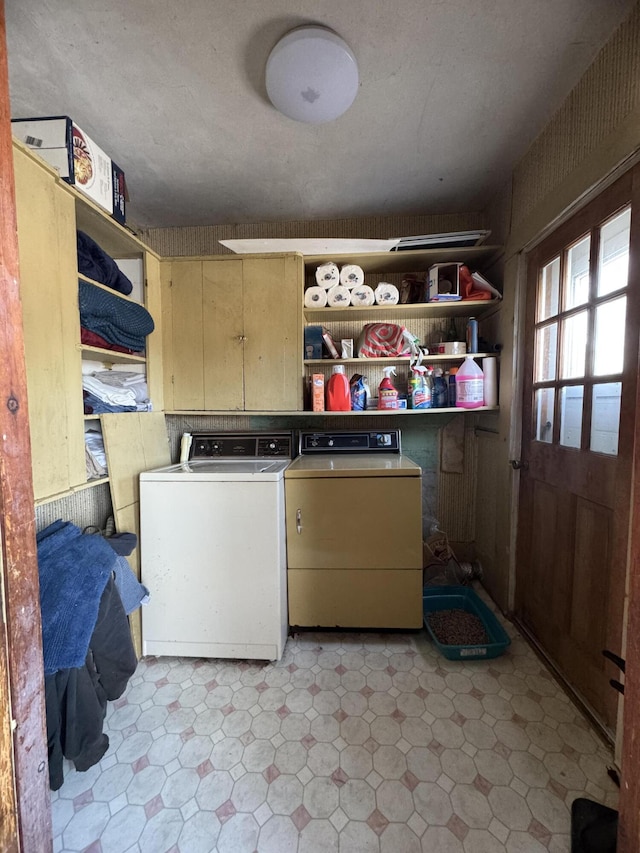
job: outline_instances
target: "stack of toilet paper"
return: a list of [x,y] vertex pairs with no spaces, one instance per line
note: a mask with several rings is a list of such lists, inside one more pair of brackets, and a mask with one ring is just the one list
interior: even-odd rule
[[364,307],[375,305],[396,305],[399,301],[399,292],[397,287],[387,282],[379,282],[375,290],[364,282],[364,270],[356,264],[346,264],[340,268],[333,262],[327,262],[317,267],[315,275],[316,285],[307,288],[304,301],[307,308],[337,307],[355,306]]

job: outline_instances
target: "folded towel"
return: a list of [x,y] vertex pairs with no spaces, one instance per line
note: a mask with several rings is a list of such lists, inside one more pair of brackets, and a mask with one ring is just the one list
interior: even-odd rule
[[79,279],[79,298],[80,322],[82,326],[101,336],[111,343],[137,350],[144,350],[146,338],[154,329],[154,320],[143,305],[117,296],[99,287]]
[[84,664],[95,625],[101,597],[109,577],[115,566],[117,556],[111,547],[101,537],[82,534],[81,530],[71,523],[58,520],[37,535],[37,552],[40,588],[40,603],[42,619],[42,635],[45,675],[62,669],[79,667]]

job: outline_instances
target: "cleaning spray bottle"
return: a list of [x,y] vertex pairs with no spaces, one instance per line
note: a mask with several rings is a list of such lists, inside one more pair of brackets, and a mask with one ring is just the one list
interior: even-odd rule
[[419,364],[411,364],[411,375],[408,382],[408,407],[412,409],[426,409],[432,406],[431,386],[427,379],[427,368]]
[[443,408],[448,406],[448,387],[443,375],[443,369],[437,366],[434,371],[432,404],[433,408]]
[[398,391],[392,383],[390,376],[396,374],[396,369],[392,366],[383,368],[384,377],[379,386],[378,391],[378,410],[396,410],[398,407]]
[[351,411],[351,398],[349,382],[346,375],[344,365],[333,365],[332,372],[327,384],[326,399],[326,407],[327,411]]

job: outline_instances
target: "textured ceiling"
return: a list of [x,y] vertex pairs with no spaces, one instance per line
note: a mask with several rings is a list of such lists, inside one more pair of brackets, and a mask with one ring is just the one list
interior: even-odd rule
[[[130,195],[129,219],[141,226],[195,225],[376,215],[471,211],[483,208],[634,4],[634,0],[325,0],[320,3],[303,0],[88,0],[12,0],[6,4],[9,74],[13,117],[69,114],[125,171]],[[278,114],[265,95],[264,67],[271,48],[290,28],[308,23],[327,25],[348,41],[358,60],[361,87],[352,108],[336,121],[322,125],[301,124]]]

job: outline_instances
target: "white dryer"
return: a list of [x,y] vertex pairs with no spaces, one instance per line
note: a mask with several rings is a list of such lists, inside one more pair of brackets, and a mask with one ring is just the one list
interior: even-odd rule
[[142,580],[151,593],[150,602],[142,611],[142,654],[156,655],[277,660],[282,656],[288,631],[285,515],[283,475],[293,456],[293,433],[193,433],[189,461],[140,474],[141,555]]

